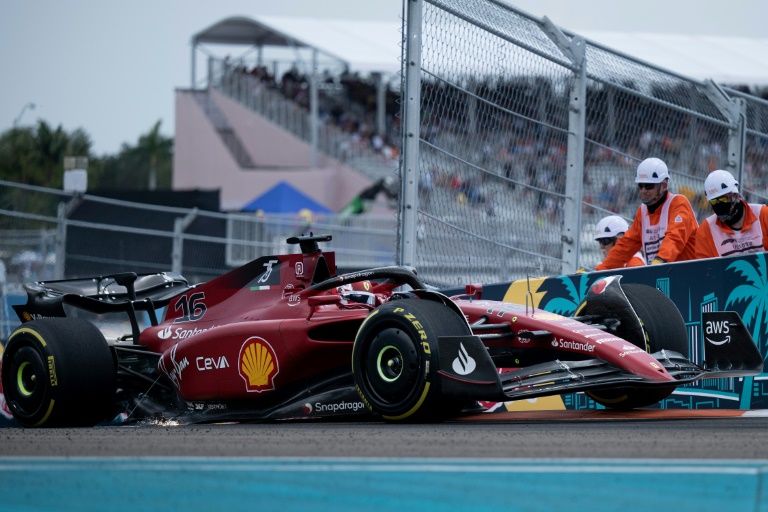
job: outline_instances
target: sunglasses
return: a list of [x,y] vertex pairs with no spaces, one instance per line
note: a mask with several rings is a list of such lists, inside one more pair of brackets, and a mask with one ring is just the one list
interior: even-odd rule
[[657,186],[657,184],[651,183],[638,183],[637,185],[639,189],[651,190]]
[[709,201],[709,204],[714,206],[714,205],[722,203],[729,203],[730,201],[727,194],[716,198],[715,198]]
[[603,238],[597,239],[597,241],[601,247],[604,247],[612,244],[616,242],[617,238],[618,237],[614,237],[610,238]]

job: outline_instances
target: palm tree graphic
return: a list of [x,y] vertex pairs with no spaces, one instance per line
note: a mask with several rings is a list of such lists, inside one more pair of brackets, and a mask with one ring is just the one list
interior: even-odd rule
[[586,295],[589,288],[589,280],[586,274],[581,274],[577,280],[572,277],[561,277],[559,280],[564,287],[568,297],[556,297],[546,302],[542,309],[565,316],[569,316],[573,314]]
[[734,261],[725,270],[733,270],[742,276],[746,282],[734,288],[728,296],[725,304],[725,308],[743,302],[747,302],[743,314],[743,321],[750,330],[754,340],[762,340],[761,352],[765,354],[768,347],[768,339],[762,335],[768,331],[768,272],[765,253],[755,257],[756,265],[744,260]]

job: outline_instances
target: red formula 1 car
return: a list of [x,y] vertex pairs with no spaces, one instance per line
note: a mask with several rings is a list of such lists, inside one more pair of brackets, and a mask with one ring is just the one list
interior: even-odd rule
[[[458,414],[481,401],[499,402],[582,390],[604,406],[625,409],[655,404],[678,386],[702,378],[754,375],[762,369],[762,359],[737,314],[726,312],[704,313],[707,329],[706,360],[697,364],[687,360],[687,337],[683,320],[672,302],[657,290],[641,285],[621,285],[618,276],[597,281],[573,318],[508,303],[479,300],[478,293],[450,298],[425,286],[409,267],[386,267],[336,276],[334,252],[322,252],[317,245],[331,237],[305,236],[287,240],[301,246],[301,253],[262,257],[201,285],[191,286],[181,275],[124,273],[83,279],[42,282],[27,285],[28,302],[15,308],[23,324],[10,335],[2,360],[2,382],[12,415],[24,426],[93,425],[121,414],[133,419],[160,416],[187,422],[373,415],[392,421],[442,418]],[[125,331],[115,334],[114,316],[125,318]]]

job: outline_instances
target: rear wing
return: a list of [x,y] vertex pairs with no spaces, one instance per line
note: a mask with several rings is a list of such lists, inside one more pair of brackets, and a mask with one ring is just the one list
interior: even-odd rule
[[157,325],[156,309],[166,306],[172,298],[192,287],[183,276],[173,273],[138,274],[129,272],[74,279],[43,281],[26,284],[27,303],[13,306],[19,319],[23,322],[46,317],[66,317],[64,305],[68,305],[94,313],[99,314],[114,312],[126,312],[131,322],[134,336],[138,337],[138,324],[135,311],[146,311],[153,325]]

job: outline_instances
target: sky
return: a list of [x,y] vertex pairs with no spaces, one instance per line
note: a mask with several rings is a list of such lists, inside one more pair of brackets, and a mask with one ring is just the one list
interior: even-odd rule
[[[224,18],[231,16],[286,16],[372,20],[400,19],[402,9],[401,0],[178,0],[0,0],[0,133],[16,125],[28,126],[42,120],[70,131],[80,127],[90,135],[96,155],[116,154],[124,143],[133,144],[160,119],[163,135],[172,136],[174,127],[174,88],[190,86],[190,39],[193,34]],[[638,2],[607,0],[504,0],[509,4],[537,17],[546,15],[557,24],[572,31],[589,30],[714,35],[768,38],[768,0],[732,0],[728,2],[704,2],[700,0],[645,0]]]

